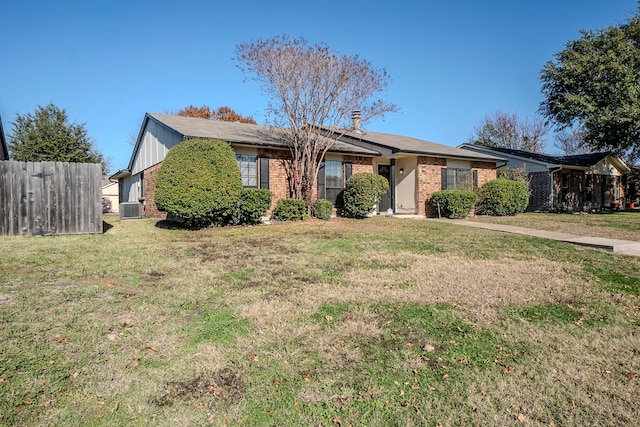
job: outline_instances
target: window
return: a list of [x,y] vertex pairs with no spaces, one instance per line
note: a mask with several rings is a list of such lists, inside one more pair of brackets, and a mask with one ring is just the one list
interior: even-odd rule
[[478,187],[478,177],[477,170],[448,168],[444,168],[442,171],[442,190],[476,190]]
[[338,205],[337,200],[338,196],[343,189],[343,177],[342,162],[338,161],[325,161],[325,181],[326,199],[331,201],[335,206]]
[[330,200],[335,207],[342,207],[341,194],[344,188],[345,180],[351,176],[352,170],[352,163],[344,163],[341,161],[327,160],[322,163],[318,175],[318,198]]
[[236,154],[236,160],[240,169],[242,178],[243,186],[248,187],[257,188],[258,185],[257,180],[258,173],[257,162],[257,155]]

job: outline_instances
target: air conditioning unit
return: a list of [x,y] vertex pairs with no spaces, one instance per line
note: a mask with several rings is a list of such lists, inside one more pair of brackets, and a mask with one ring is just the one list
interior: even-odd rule
[[140,202],[124,202],[119,204],[119,213],[120,219],[134,219],[142,217],[141,206]]

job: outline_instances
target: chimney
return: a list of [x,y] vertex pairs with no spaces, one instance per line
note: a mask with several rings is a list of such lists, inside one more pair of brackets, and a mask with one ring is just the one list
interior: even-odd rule
[[353,111],[352,112],[352,128],[355,133],[360,134],[362,133],[361,128],[360,130],[361,118],[361,113],[359,110],[355,110]]

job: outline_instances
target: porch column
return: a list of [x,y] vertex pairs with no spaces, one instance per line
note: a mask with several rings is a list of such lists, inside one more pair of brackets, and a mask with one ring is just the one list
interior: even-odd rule
[[390,162],[390,175],[389,180],[391,199],[391,205],[394,216],[396,213],[396,181],[395,177],[396,171],[395,163],[396,159],[391,157]]

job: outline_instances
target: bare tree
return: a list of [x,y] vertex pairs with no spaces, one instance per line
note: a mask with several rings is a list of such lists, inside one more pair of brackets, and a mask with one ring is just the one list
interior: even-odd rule
[[[273,38],[256,40],[236,45],[237,60],[243,72],[251,74],[269,97],[267,112],[268,121],[283,132],[283,139],[290,149],[292,157],[288,171],[291,196],[306,201],[309,206],[312,202],[313,186],[316,181],[322,158],[340,136],[350,128],[350,118],[353,111],[360,110],[363,123],[371,119],[397,110],[396,106],[379,99],[373,99],[375,95],[385,89],[391,78],[384,69],[374,68],[371,63],[356,56],[339,55],[323,44],[311,46],[302,38],[297,39],[286,36],[277,36]],[[318,131],[319,127],[329,131],[323,137]]]
[[583,128],[574,128],[570,130],[565,129],[559,132],[556,136],[556,141],[554,145],[566,155],[586,154],[591,152],[591,149],[585,140],[586,132]]
[[543,152],[545,145],[545,138],[549,130],[549,128],[542,119],[537,118],[533,120],[519,118],[516,113],[510,114],[498,111],[490,116],[485,116],[481,122],[475,128],[475,132],[469,139],[469,143],[491,147],[498,147],[535,152]]

